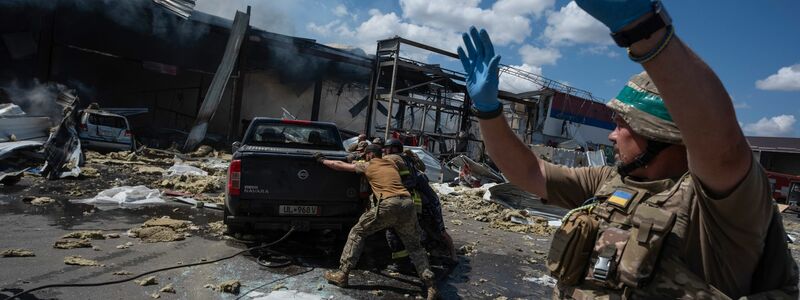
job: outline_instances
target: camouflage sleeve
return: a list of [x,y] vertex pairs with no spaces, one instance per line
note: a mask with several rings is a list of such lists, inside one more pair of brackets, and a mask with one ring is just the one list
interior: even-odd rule
[[358,162],[354,162],[355,168],[355,172],[359,174],[363,174],[365,173],[368,166],[369,166],[369,162],[363,161],[356,161]]
[[545,176],[547,192],[547,199],[542,199],[543,203],[569,208],[574,208],[582,205],[584,201],[594,196],[595,192],[601,187],[602,183],[613,175],[615,169],[607,166],[599,167],[591,167],[571,168],[554,164],[545,161]]

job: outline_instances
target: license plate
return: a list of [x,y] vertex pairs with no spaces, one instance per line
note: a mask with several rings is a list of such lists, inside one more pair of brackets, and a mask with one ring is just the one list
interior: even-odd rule
[[279,214],[282,215],[319,215],[319,206],[309,206],[287,205],[279,205]]

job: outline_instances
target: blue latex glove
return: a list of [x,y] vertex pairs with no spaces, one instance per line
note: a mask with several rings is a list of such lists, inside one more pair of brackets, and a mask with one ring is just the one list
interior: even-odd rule
[[612,32],[617,32],[629,24],[653,10],[653,1],[649,0],[576,0],[577,5],[589,14],[610,28]]
[[462,47],[458,47],[458,54],[467,75],[466,86],[473,105],[478,111],[485,112],[493,111],[499,107],[500,103],[497,98],[499,81],[498,74],[498,67],[500,56],[495,55],[492,43],[487,32],[483,29],[479,32],[475,27],[471,27],[469,34],[463,33],[463,38],[467,51],[466,55]]

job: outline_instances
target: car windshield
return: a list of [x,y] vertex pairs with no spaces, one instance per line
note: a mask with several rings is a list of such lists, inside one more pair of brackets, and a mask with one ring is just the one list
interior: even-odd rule
[[286,147],[327,150],[342,150],[342,144],[338,132],[335,128],[324,126],[316,126],[308,124],[268,123],[254,125],[245,143],[252,145]]

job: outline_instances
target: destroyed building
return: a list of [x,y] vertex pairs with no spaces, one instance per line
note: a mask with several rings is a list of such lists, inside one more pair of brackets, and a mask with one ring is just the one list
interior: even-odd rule
[[[373,136],[386,136],[387,109],[392,111],[391,133],[410,137],[409,144],[427,146],[433,153],[466,152],[479,159],[482,148],[475,118],[471,117],[463,88],[463,73],[401,57],[400,44],[452,58],[456,54],[397,37],[379,42],[375,55],[367,55],[359,50],[330,47],[308,39],[277,34],[246,24],[241,32],[234,30],[234,21],[194,11],[185,19],[150,1],[130,1],[112,8],[98,1],[16,1],[2,4],[0,27],[5,47],[0,47],[0,63],[4,64],[0,79],[4,86],[29,87],[37,82],[60,82],[76,89],[84,105],[95,102],[104,108],[129,108],[146,109],[146,113],[129,117],[135,136],[146,145],[163,147],[161,139],[168,136],[185,137],[198,120],[204,100],[213,94],[218,95],[217,104],[212,102],[205,141],[223,146],[239,139],[249,120],[258,116],[334,121],[347,136],[363,131]],[[531,82],[532,90],[524,93],[501,92],[501,98],[509,103],[507,113],[513,129],[529,144],[572,141],[583,147],[608,143],[606,136],[613,124],[610,120],[611,112],[589,93],[534,74],[503,66],[501,76],[514,76]],[[228,55],[230,76],[223,76],[215,83],[215,76]],[[233,51],[225,51],[228,40],[238,41]]]

